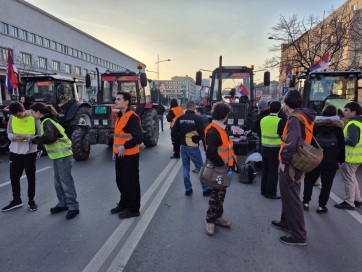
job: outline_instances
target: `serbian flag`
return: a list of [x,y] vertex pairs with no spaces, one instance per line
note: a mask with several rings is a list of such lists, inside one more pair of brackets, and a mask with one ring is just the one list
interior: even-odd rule
[[237,88],[236,91],[240,93],[241,95],[242,96],[249,95],[249,92],[246,88],[241,82],[240,84]]
[[17,76],[18,72],[15,65],[14,64],[10,49],[8,47],[8,60],[6,76],[6,83],[8,90],[18,88],[18,80]]
[[329,65],[329,52],[326,53],[326,54],[322,56],[320,60],[314,63],[309,69],[310,72],[317,72],[327,70]]

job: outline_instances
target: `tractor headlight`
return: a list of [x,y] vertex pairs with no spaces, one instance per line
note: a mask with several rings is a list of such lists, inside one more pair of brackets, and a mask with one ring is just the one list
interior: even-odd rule
[[108,126],[108,120],[106,119],[102,121],[102,122],[104,126]]
[[238,125],[242,125],[240,126],[244,125],[244,119],[238,119]]
[[95,126],[99,126],[99,120],[98,119],[94,119],[94,124]]

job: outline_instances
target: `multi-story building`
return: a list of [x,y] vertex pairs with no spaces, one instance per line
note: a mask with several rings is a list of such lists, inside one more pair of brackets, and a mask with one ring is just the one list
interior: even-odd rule
[[[7,64],[7,49],[11,49],[15,64],[20,74],[45,73],[55,73],[69,77],[76,75],[78,79],[78,84],[79,96],[86,100],[90,99],[84,91],[84,78],[86,73],[90,73],[94,78],[96,66],[100,72],[108,70],[121,70],[126,69],[133,70],[137,70],[137,60],[57,18],[34,6],[22,0],[0,0],[0,7],[1,12],[0,23],[0,100],[9,99],[9,93],[6,87],[5,81]],[[143,72],[146,66],[143,65]]]

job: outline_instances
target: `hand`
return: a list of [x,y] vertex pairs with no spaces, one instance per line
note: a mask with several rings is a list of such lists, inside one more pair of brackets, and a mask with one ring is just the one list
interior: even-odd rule
[[118,150],[117,154],[119,154],[117,155],[121,157],[124,156],[125,150],[125,149],[123,145],[117,148]]
[[116,154],[112,152],[112,160],[116,160]]
[[38,160],[41,156],[43,152],[42,150],[38,150],[37,153],[36,160]]
[[26,137],[22,135],[15,135],[14,137],[14,141],[19,141],[19,142],[27,139],[26,138]]
[[244,131],[244,135],[247,135],[251,133],[251,130],[247,130],[249,131]]
[[280,168],[283,173],[285,169],[285,164],[281,163],[280,164]]

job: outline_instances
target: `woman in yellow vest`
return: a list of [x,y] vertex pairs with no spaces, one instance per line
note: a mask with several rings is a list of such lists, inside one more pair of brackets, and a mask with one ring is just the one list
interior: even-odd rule
[[49,211],[53,214],[68,210],[66,215],[66,219],[72,219],[79,214],[79,204],[76,199],[77,195],[73,178],[71,174],[73,154],[72,149],[72,143],[65,133],[64,129],[56,120],[57,113],[53,107],[40,103],[34,103],[31,107],[32,114],[36,120],[41,120],[41,136],[35,139],[34,142],[41,146],[44,145],[50,159],[53,159],[54,177],[54,184],[58,200],[58,204]]
[[[213,105],[211,113],[213,120],[205,129],[206,155],[207,159],[208,159],[217,166],[223,166],[225,163],[232,167],[234,158],[233,157],[233,143],[228,137],[226,130],[225,132],[226,127],[225,122],[231,110],[231,106],[229,104],[222,102],[218,102]],[[225,227],[229,227],[232,223],[229,221],[224,219],[223,214],[223,205],[227,188],[221,189],[211,189],[211,192],[209,202],[209,207],[207,211],[206,219],[207,223],[206,228],[206,233],[211,236],[215,234],[215,224]]]
[[[182,108],[178,106],[178,103],[176,99],[172,99],[170,102],[170,109],[166,117],[168,122],[170,122],[170,129],[172,130],[173,127],[177,118],[182,115],[184,114],[184,112]],[[176,158],[180,158],[180,140],[177,136],[176,138],[171,137],[172,142],[173,146],[173,152],[174,152],[173,156],[170,157],[171,159]]]
[[36,179],[35,175],[36,169],[37,145],[32,143],[32,141],[36,135],[40,135],[40,122],[35,120],[29,111],[26,111],[23,105],[18,102],[12,102],[9,106],[9,110],[10,116],[7,129],[7,133],[8,137],[11,142],[10,147],[9,161],[10,165],[10,176],[13,196],[13,200],[6,207],[2,208],[3,212],[22,207],[23,205],[21,197],[20,179],[25,168],[25,170],[28,182],[28,196],[29,200],[28,204],[31,211],[36,211],[38,207],[34,200]]

